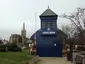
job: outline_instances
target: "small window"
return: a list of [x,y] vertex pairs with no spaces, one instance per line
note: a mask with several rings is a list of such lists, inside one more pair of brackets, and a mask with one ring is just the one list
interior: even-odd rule
[[46,26],[45,22],[42,22],[42,28],[45,28]]
[[49,22],[47,22],[47,27],[50,28],[51,27],[51,23]]
[[52,28],[56,28],[56,22],[52,22]]

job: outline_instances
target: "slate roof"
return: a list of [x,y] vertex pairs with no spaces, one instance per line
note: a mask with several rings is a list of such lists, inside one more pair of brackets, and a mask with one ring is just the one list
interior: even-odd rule
[[43,12],[40,16],[57,16],[57,14],[52,11],[52,10],[48,8],[48,9]]

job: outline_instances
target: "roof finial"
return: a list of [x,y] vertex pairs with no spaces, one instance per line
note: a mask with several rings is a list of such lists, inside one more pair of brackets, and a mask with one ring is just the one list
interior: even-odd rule
[[48,8],[49,10],[49,6],[48,4]]

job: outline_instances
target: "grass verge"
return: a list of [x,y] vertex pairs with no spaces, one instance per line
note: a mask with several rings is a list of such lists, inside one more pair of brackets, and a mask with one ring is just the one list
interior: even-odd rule
[[0,52],[0,64],[23,64],[27,61],[31,60],[34,56],[30,55],[29,50],[24,50],[21,52]]

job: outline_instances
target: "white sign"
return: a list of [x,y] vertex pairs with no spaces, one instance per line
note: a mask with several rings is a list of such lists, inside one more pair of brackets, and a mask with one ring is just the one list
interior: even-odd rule
[[43,34],[55,34],[55,32],[43,32]]

